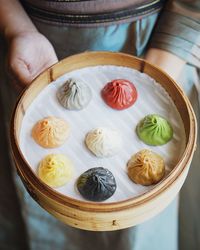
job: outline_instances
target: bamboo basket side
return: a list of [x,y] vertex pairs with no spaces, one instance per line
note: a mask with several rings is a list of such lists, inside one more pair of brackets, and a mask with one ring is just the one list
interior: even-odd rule
[[[168,189],[187,168],[193,155],[196,142],[197,131],[197,127],[194,113],[188,100],[178,85],[163,72],[156,67],[142,60],[122,53],[100,52],[90,52],[69,57],[53,66],[36,78],[30,86],[24,93],[17,104],[11,123],[11,143],[14,157],[19,174],[25,183],[30,193],[42,203],[41,201],[46,200],[47,204],[45,206],[48,204],[53,204],[60,209],[59,212],[66,207],[83,211],[102,212],[115,212],[126,209],[135,208],[150,202]],[[43,89],[51,82],[67,72],[85,67],[99,65],[117,65],[121,66],[132,67],[151,76],[164,87],[172,98],[179,111],[184,123],[187,140],[187,147],[181,159],[175,168],[166,179],[157,185],[156,185],[154,189],[147,193],[138,197],[124,201],[115,203],[105,203],[103,204],[87,202],[82,202],[62,195],[53,190],[39,180],[33,172],[24,158],[18,144],[20,133],[21,123],[26,112],[32,102],[41,91]]]

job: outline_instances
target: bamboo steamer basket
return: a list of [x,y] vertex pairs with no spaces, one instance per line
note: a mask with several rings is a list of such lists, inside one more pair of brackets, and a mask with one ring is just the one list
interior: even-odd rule
[[[21,96],[14,110],[11,122],[10,132],[13,157],[16,165],[17,171],[27,190],[35,201],[42,207],[54,216],[65,223],[74,227],[87,230],[98,231],[111,231],[130,227],[139,224],[161,212],[175,197],[182,186],[187,175],[192,158],[196,147],[197,127],[195,116],[192,108],[190,102],[176,82],[171,79],[167,74],[160,69],[144,60],[123,53],[101,52],[88,52],[69,57],[59,62],[40,74],[24,92]],[[57,192],[39,180],[39,179],[31,169],[24,157],[19,146],[19,138],[22,121],[27,109],[32,102],[43,89],[50,83],[64,74],[73,70],[95,65],[112,65],[130,67],[147,74],[161,84],[171,97],[177,108],[183,121],[186,135],[186,148],[180,160],[167,177],[159,183],[150,191],[142,195],[124,201],[108,203],[100,203],[81,201],[65,196]]]

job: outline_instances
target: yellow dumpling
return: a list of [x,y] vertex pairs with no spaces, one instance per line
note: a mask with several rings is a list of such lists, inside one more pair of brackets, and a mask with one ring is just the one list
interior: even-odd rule
[[32,136],[35,141],[41,146],[45,148],[54,148],[62,145],[68,137],[69,136],[70,128],[67,122],[59,118],[53,117],[48,117],[38,121],[35,125],[32,130]]
[[158,183],[163,177],[165,173],[165,166],[163,158],[159,155],[149,150],[145,149],[144,149],[132,156],[127,165],[128,169],[128,175],[135,183],[143,185],[150,185]]
[[40,162],[38,170],[38,174],[41,180],[51,187],[59,187],[65,185],[71,178],[73,174],[73,166],[71,161],[65,156],[61,154],[49,154]]

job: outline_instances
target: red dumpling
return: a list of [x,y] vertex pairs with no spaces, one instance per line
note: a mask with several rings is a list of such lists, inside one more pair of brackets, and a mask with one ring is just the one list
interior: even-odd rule
[[102,97],[106,104],[110,106],[111,108],[119,110],[125,109],[133,105],[135,102],[137,98],[137,91],[134,85],[130,81],[122,79],[115,79],[117,80],[113,80],[105,85],[101,92]]

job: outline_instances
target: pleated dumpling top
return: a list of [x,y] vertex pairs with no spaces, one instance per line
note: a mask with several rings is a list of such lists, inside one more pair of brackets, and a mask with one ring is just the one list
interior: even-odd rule
[[150,150],[144,149],[133,155],[129,161],[127,166],[128,170],[128,175],[135,183],[143,185],[150,185],[155,184],[160,181],[163,177],[165,173],[165,166],[163,158],[159,155]]
[[143,118],[138,124],[136,129],[138,137],[146,144],[156,146],[165,144],[172,139],[173,135],[173,131],[172,127],[168,121],[164,118],[159,115],[153,114],[152,115],[148,115]]
[[137,91],[133,83],[127,80],[123,79],[116,79],[109,82],[107,83],[102,90],[101,93],[103,99],[107,105],[114,109],[121,110],[126,109],[130,107],[134,104],[137,99],[138,93],[137,95]]
[[47,155],[44,159],[43,158],[39,165],[38,172],[40,179],[48,185],[52,187],[59,187],[65,185],[71,178],[73,174],[73,167],[72,163],[65,155],[59,154],[49,154],[51,155]]
[[88,105],[92,98],[92,94],[91,90],[87,85],[86,83],[81,80],[77,79],[74,79],[70,78],[58,89],[57,94],[57,98],[59,102],[65,109],[74,110],[80,110],[84,108]]
[[97,168],[92,168],[83,173],[78,179],[77,183],[77,187],[79,191],[85,199],[93,201],[102,201],[107,199],[113,195],[117,187],[115,179],[113,175],[108,169],[101,167],[95,167]]
[[98,157],[107,157],[112,156],[118,153],[121,148],[122,144],[122,139],[120,134],[117,130],[104,127],[100,127],[92,130],[86,135],[85,142],[88,148],[92,153]]
[[32,136],[36,143],[45,148],[54,148],[60,146],[65,142],[68,137],[70,132],[70,128],[68,124],[65,120],[56,117],[50,116],[52,117],[47,117],[43,119],[38,121],[34,126],[32,130]]

